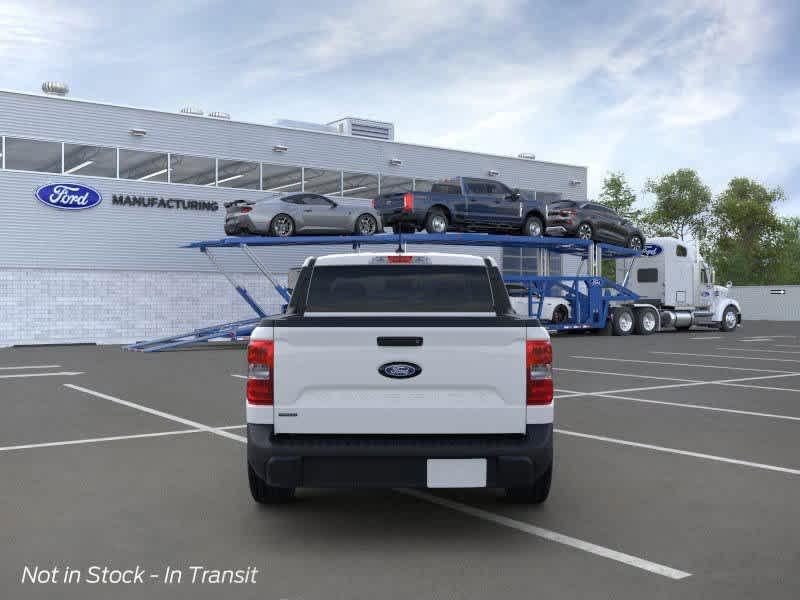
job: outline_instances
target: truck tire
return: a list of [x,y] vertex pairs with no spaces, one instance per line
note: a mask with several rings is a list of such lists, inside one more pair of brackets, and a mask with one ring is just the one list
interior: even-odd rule
[[632,333],[634,326],[634,315],[630,308],[622,306],[614,308],[612,314],[612,331],[614,336],[626,336]]
[[566,306],[562,305],[555,306],[552,316],[552,323],[562,323],[568,321],[568,310]]
[[526,220],[522,231],[523,235],[531,237],[540,237],[544,235],[544,227],[542,219],[535,215],[531,215]]
[[531,504],[541,504],[548,498],[551,485],[553,468],[552,461],[547,469],[536,481],[532,486],[519,488],[506,488],[506,494],[509,499],[515,502]]
[[286,503],[293,499],[295,492],[295,488],[282,488],[271,486],[258,476],[248,463],[248,478],[250,490],[253,500],[260,504],[275,504]]
[[425,229],[428,233],[443,234],[447,232],[449,225],[448,219],[445,213],[441,209],[435,208],[430,210],[426,218],[425,225]]
[[638,308],[635,312],[635,317],[634,330],[637,335],[650,335],[656,332],[658,328],[659,315],[652,308]]
[[738,313],[734,306],[728,306],[723,312],[722,319],[720,325],[720,330],[724,332],[729,332],[735,330],[738,325]]

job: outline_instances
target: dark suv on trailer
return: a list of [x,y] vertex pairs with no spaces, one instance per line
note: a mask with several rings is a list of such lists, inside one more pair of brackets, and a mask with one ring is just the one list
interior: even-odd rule
[[547,235],[562,235],[584,239],[589,239],[628,247],[640,250],[644,247],[645,237],[641,230],[628,219],[618,214],[609,208],[601,204],[593,202],[581,202],[566,200],[560,200],[549,205]]

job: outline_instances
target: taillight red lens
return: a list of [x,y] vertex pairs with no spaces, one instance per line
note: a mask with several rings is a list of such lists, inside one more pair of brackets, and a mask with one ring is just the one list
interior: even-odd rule
[[387,258],[387,262],[390,264],[411,264],[413,261],[413,256],[407,255],[389,255]]
[[377,209],[377,199],[373,199],[372,202],[372,207],[373,209]]
[[270,340],[253,340],[249,344],[247,352],[248,360],[248,376],[246,390],[248,403],[258,405],[272,405],[274,400],[274,342]]
[[414,198],[412,193],[406,193],[403,197],[403,212],[409,212],[413,211],[414,205],[413,207]]
[[250,207],[245,207],[241,209],[241,212],[246,214],[247,213],[251,212],[252,208]]
[[553,398],[552,359],[552,348],[549,340],[527,340],[526,345],[526,385],[527,389],[526,400],[526,405],[546,405],[551,403]]

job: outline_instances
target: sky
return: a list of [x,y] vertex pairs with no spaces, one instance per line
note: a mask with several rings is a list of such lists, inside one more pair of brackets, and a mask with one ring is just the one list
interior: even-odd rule
[[0,89],[38,92],[43,80],[67,81],[73,97],[171,111],[186,105],[229,112],[234,119],[267,123],[277,118],[325,122],[349,115],[395,122],[397,140],[505,155],[532,152],[540,160],[587,165],[590,198],[596,196],[608,171],[623,171],[644,207],[654,200],[641,192],[646,180],[685,167],[694,168],[715,194],[722,191],[731,177],[747,176],[787,193],[779,213],[800,216],[800,35],[800,4],[791,0],[664,0],[660,2],[523,2],[514,0],[294,1],[252,1],[110,2],[2,0],[0,9]]

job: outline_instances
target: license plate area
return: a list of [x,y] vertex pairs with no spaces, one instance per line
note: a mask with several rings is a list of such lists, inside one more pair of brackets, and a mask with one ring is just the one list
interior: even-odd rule
[[427,459],[427,488],[467,488],[486,487],[487,479],[487,461],[484,457],[480,459]]

